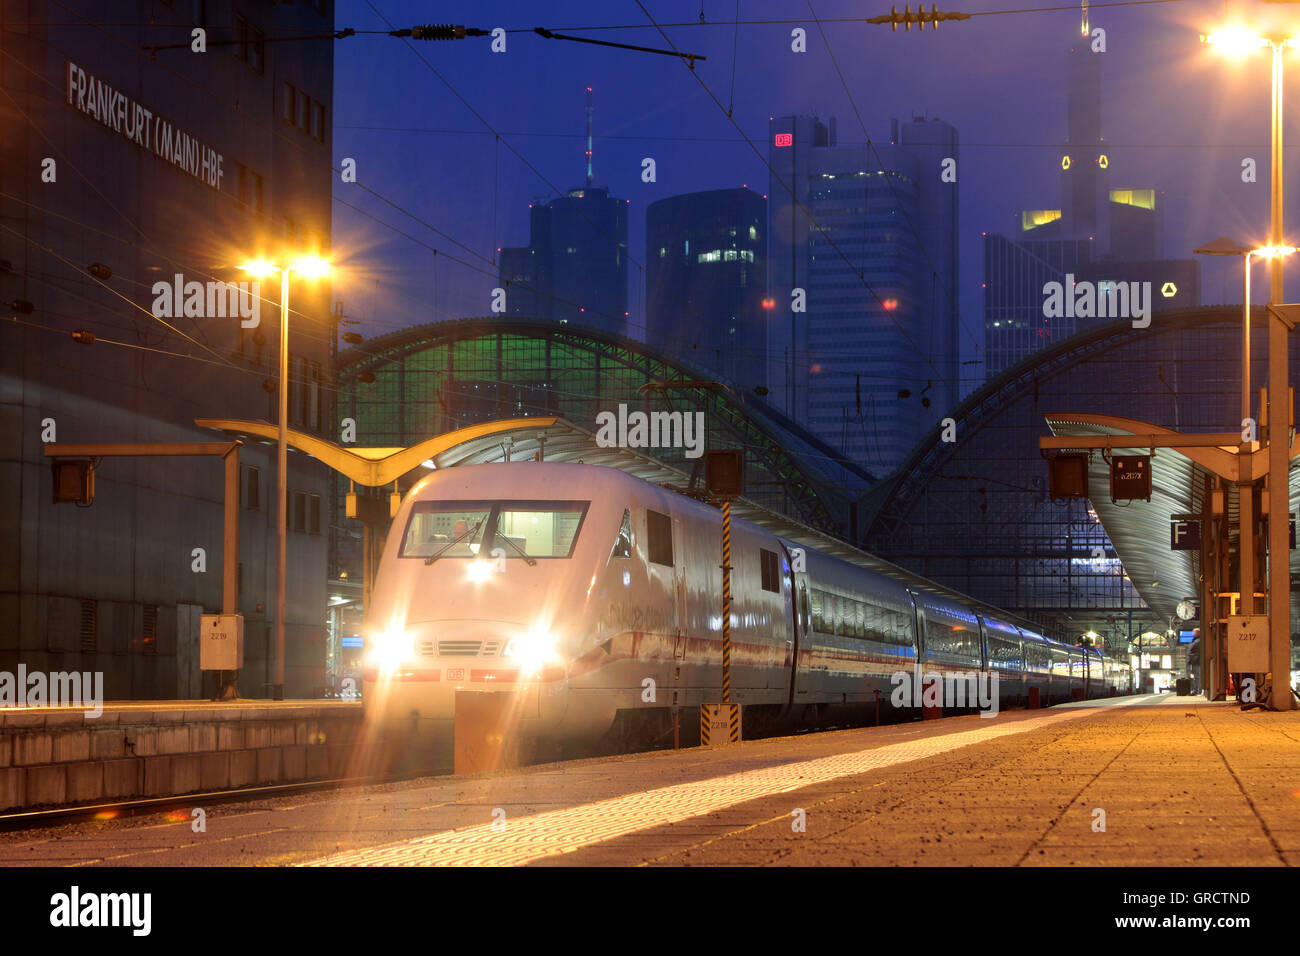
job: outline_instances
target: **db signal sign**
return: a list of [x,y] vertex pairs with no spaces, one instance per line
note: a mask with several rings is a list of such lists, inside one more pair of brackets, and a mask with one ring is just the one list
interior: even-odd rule
[[1149,456],[1115,456],[1111,462],[1111,501],[1132,500],[1151,500],[1151,469]]

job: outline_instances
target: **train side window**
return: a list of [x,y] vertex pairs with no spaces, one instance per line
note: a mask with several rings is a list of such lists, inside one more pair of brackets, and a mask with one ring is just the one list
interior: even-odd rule
[[646,513],[647,525],[647,557],[650,562],[671,567],[673,563],[672,525],[669,516],[648,509]]
[[780,593],[780,573],[778,557],[775,552],[760,548],[761,584],[762,590]]
[[632,556],[631,526],[630,511],[625,510],[623,516],[622,523],[617,535],[610,557],[627,558]]

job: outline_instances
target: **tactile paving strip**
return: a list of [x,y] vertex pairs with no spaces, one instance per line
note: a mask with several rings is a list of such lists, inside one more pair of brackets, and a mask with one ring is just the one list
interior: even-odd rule
[[1037,730],[1058,722],[1098,713],[1098,709],[1080,708],[1051,715],[992,725],[988,728],[943,735],[856,752],[781,765],[630,794],[601,801],[504,821],[503,829],[488,824],[434,834],[384,846],[345,852],[300,864],[306,866],[511,866],[568,853],[617,837],[718,811],[739,803],[807,787],[912,760],[922,759],[1001,737]]

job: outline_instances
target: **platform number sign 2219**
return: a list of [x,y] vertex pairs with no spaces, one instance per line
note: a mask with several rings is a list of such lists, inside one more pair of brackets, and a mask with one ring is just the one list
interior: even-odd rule
[[1149,456],[1115,456],[1111,462],[1111,501],[1132,500],[1150,500],[1152,484],[1151,479],[1151,465]]

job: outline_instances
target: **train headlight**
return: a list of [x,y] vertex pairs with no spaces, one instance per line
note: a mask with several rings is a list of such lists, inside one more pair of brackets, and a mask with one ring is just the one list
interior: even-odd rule
[[493,566],[491,562],[481,559],[476,559],[468,562],[466,573],[468,580],[475,583],[481,583],[489,579],[493,571]]
[[414,657],[412,637],[402,628],[394,627],[374,637],[368,656],[373,665],[378,667],[381,671],[392,671],[397,669],[406,661]]
[[514,659],[524,666],[537,666],[557,658],[556,648],[557,642],[555,636],[546,628],[535,627],[526,634],[509,640],[503,655]]

